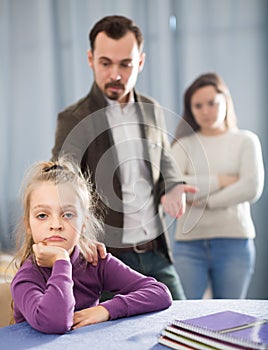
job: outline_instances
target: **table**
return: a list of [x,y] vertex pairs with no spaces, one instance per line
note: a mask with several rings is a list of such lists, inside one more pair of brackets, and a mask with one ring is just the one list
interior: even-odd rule
[[44,349],[55,350],[90,350],[133,350],[147,349],[156,350],[164,350],[168,348],[157,343],[158,337],[162,329],[170,322],[177,318],[185,319],[225,310],[231,310],[248,314],[264,318],[268,318],[268,300],[215,300],[199,300],[175,301],[169,309],[158,312],[110,321],[81,328],[63,335],[56,335],[44,334],[34,330],[25,322],[11,326],[0,328],[0,349],[17,350],[31,349],[34,350]]

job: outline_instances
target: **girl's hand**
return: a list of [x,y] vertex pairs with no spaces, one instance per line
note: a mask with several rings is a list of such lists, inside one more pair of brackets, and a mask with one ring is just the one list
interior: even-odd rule
[[100,305],[93,307],[84,309],[80,311],[78,311],[74,313],[73,324],[72,329],[76,329],[85,326],[102,322],[108,321],[110,317],[110,315],[106,308]]
[[52,267],[54,264],[56,260],[68,260],[69,262],[69,255],[67,251],[64,248],[55,246],[49,246],[42,242],[40,242],[36,244],[33,244],[33,250],[35,257],[36,262],[38,266],[43,267]]

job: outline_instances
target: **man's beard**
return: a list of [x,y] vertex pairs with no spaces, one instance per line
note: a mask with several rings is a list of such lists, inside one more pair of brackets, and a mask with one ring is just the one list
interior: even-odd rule
[[[118,100],[121,96],[125,89],[124,85],[119,82],[112,82],[105,84],[104,90],[107,97],[112,100]],[[110,88],[119,88],[122,92],[120,93],[116,91],[111,91],[107,90]]]

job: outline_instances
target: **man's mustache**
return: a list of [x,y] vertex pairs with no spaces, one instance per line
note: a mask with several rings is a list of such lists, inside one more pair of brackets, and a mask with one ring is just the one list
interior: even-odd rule
[[105,84],[105,89],[110,88],[115,88],[124,89],[124,85],[119,82],[112,82]]

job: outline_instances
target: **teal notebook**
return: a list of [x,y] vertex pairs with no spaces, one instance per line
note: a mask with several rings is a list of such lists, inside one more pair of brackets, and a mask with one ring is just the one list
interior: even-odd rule
[[[237,349],[244,349],[255,350],[268,349],[268,320],[258,318],[248,315],[232,311],[225,311],[195,318],[183,320],[175,320],[164,329],[158,341],[163,344],[165,339],[165,345],[167,345],[167,339],[173,341],[169,344],[180,343],[189,346],[193,349],[218,349],[222,350]],[[175,349],[177,347],[171,347]]]

